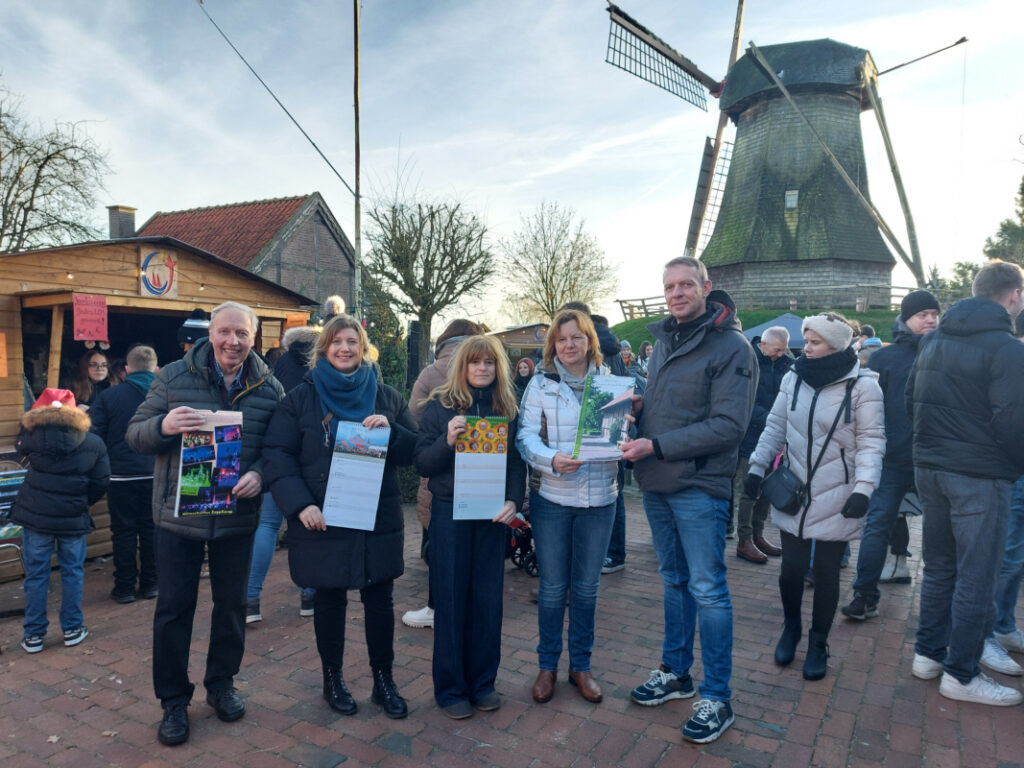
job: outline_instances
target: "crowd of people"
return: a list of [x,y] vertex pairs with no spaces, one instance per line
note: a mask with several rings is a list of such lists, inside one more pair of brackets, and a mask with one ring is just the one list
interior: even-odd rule
[[[362,323],[335,306],[320,327],[289,331],[273,368],[254,350],[259,320],[248,306],[228,301],[213,310],[207,326],[190,333],[184,358],[159,368],[152,347],[137,345],[127,355],[123,383],[112,384],[103,354],[86,355],[75,392],[47,389],[25,415],[17,446],[30,468],[11,515],[25,529],[26,601],[23,648],[33,654],[45,648],[50,553],[57,546],[64,592],[60,616],[64,645],[76,645],[88,636],[80,606],[89,504],[108,494],[115,555],[112,600],[155,599],[152,684],[164,711],[157,738],[169,746],[189,739],[189,651],[201,577],[207,567],[213,602],[204,684],[207,701],[224,722],[243,718],[246,704],[233,685],[243,657],[246,622],[260,621],[259,596],[280,527],[287,522],[289,568],[303,615],[312,615],[326,705],[346,716],[359,708],[342,675],[348,591],[360,591],[375,704],[391,719],[410,712],[393,678],[395,619],[392,584],[405,571],[398,467],[411,464],[422,479],[418,507],[429,571],[429,604],[402,616],[410,627],[434,627],[433,698],[453,720],[498,709],[506,526],[528,513],[539,565],[537,675],[530,694],[540,704],[556,696],[562,649],[567,642],[568,682],[586,702],[601,702],[600,672],[591,668],[601,574],[621,569],[624,558],[623,471],[632,471],[639,485],[662,580],[665,638],[657,668],[629,694],[642,707],[699,696],[681,734],[691,743],[713,742],[735,721],[731,689],[734,623],[724,553],[734,500],[738,511],[736,558],[759,565],[779,556],[780,633],[773,658],[781,668],[792,664],[804,637],[802,595],[810,573],[815,587],[802,676],[815,681],[827,675],[829,634],[839,605],[840,571],[850,541],[860,541],[854,594],[841,613],[854,622],[876,617],[887,563],[909,554],[899,511],[905,495],[915,487],[924,511],[921,612],[911,673],[922,679],[941,678],[939,692],[948,698],[997,706],[1021,703],[1021,691],[991,680],[978,665],[1015,675],[1024,671],[1007,653],[1024,651],[1014,612],[1024,566],[1024,345],[1017,338],[1024,306],[1024,270],[996,260],[979,270],[971,297],[955,304],[940,318],[936,297],[920,289],[903,298],[892,344],[864,354],[878,337],[833,312],[802,320],[802,353],[794,359],[786,329],[770,328],[751,344],[744,338],[731,297],[712,287],[702,262],[683,256],[665,264],[662,281],[669,315],[647,327],[654,339],[633,354],[584,303],[568,303],[551,321],[540,360],[522,359],[513,369],[501,345],[470,320],[454,320],[437,340],[435,362],[421,373],[409,402],[379,377]],[[237,411],[243,422],[233,514],[182,516],[176,506],[183,440],[217,410]],[[370,529],[331,524],[325,513],[337,432],[343,422],[388,431],[386,459]],[[508,420],[502,485],[490,520],[463,520],[455,513],[457,444],[479,419]],[[621,460],[585,461],[572,457],[588,377],[609,373],[635,377],[635,386]],[[698,629],[703,675],[698,686],[691,675]],[[769,513],[782,539],[779,547],[764,538]]]

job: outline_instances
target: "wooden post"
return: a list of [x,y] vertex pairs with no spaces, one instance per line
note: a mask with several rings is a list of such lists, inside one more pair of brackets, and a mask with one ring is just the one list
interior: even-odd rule
[[54,388],[59,387],[60,366],[64,320],[64,307],[59,305],[52,308],[51,332],[50,338],[47,379],[47,387]]

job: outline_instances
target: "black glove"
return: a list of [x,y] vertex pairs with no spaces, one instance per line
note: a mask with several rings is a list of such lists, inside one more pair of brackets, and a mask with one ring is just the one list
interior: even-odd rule
[[869,503],[869,498],[864,494],[855,492],[851,494],[841,511],[842,517],[850,519],[859,519],[865,516],[867,512]]
[[743,484],[743,491],[746,496],[755,500],[759,497],[762,483],[763,477],[754,473],[749,473],[745,478]]

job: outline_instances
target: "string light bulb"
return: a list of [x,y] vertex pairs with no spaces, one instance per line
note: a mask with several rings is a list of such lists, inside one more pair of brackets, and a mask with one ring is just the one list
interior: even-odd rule
[[199,287],[200,292],[205,290],[205,283],[201,283]]
[[70,280],[74,278],[74,274],[70,271],[67,271],[66,275],[67,279],[69,279]]

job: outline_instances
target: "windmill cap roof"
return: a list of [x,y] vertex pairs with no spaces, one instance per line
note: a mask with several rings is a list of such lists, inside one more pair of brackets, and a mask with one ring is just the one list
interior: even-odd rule
[[[860,88],[862,80],[860,70],[866,65],[870,73],[876,70],[869,51],[829,39],[816,40],[761,46],[759,50],[786,87],[792,91],[842,91]],[[750,52],[748,52],[737,61],[729,72],[720,99],[720,109],[732,113],[741,112],[760,95],[777,89]]]

